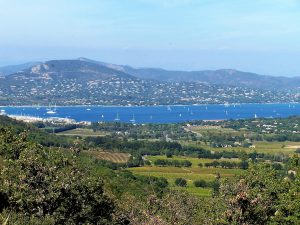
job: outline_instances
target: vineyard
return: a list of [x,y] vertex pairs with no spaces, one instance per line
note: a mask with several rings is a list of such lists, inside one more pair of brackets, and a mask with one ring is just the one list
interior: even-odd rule
[[87,151],[85,152],[91,155],[100,160],[110,161],[116,163],[124,163],[128,162],[129,158],[130,158],[130,154],[126,153],[109,152],[107,151],[98,151],[94,150],[96,151]]

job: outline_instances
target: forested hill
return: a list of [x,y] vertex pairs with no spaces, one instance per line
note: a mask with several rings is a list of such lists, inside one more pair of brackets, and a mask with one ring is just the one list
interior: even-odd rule
[[[55,103],[59,105],[82,105],[86,104],[103,105],[139,105],[202,104],[245,103],[295,102],[298,102],[300,96],[296,90],[267,90],[256,87],[254,88],[244,84],[241,79],[233,79],[236,83],[225,82],[221,84],[213,84],[213,82],[204,82],[194,81],[183,74],[181,75],[187,78],[176,81],[175,77],[180,77],[178,72],[174,73],[161,70],[134,69],[130,67],[103,63],[81,58],[76,60],[53,60],[31,66],[16,73],[4,76],[0,76],[0,105],[7,105],[12,104],[17,105],[44,104]],[[166,75],[172,73],[174,76],[174,81],[169,81]],[[269,83],[265,80],[260,80],[261,84]],[[297,86],[297,81],[292,83]],[[158,71],[164,73],[159,75]],[[218,78],[212,80],[223,80]],[[248,75],[249,80],[253,79]],[[228,75],[224,74],[224,79]],[[159,81],[157,77],[161,77]]]

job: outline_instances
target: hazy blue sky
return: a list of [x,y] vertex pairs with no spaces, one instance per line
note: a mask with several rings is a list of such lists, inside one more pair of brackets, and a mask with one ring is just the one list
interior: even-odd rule
[[86,57],[103,61],[140,67],[161,67],[169,69],[199,70],[206,69],[231,68],[265,74],[278,75],[300,76],[300,0],[294,0],[5,0],[0,0],[0,65],[19,63],[28,61]]

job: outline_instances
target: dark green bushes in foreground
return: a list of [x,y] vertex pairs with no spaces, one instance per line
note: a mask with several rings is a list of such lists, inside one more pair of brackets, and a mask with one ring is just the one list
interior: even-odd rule
[[113,221],[112,216],[116,207],[113,202],[104,192],[103,187],[103,183],[99,177],[90,176],[88,172],[83,170],[76,165],[76,161],[72,158],[68,157],[57,150],[48,150],[39,145],[25,141],[25,133],[18,136],[13,135],[8,131],[3,130],[0,135],[0,150],[1,154],[6,160],[4,166],[1,171],[0,181],[1,181],[0,191],[1,205],[0,212],[9,211],[17,214],[17,217],[22,218],[24,224],[29,223],[32,218],[39,220],[47,218],[48,223],[59,224],[78,224],[82,223],[99,224],[107,224]]

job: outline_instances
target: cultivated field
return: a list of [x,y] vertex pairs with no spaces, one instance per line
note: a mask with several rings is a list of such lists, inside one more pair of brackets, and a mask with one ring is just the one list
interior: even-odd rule
[[172,158],[168,158],[164,155],[160,155],[156,156],[147,156],[146,159],[150,161],[153,164],[154,161],[158,159],[162,159],[171,161],[174,160],[182,161],[187,160],[191,162],[192,164],[192,168],[197,168],[199,163],[203,163],[201,164],[208,163],[214,161],[232,161],[239,162],[239,159],[216,159],[198,158],[191,157],[179,156],[173,156]]
[[180,143],[184,145],[197,147],[201,147],[208,150],[215,151],[240,151],[253,152],[255,151],[261,153],[277,154],[281,153],[286,154],[290,154],[294,153],[297,148],[297,146],[300,146],[300,142],[288,142],[290,141],[282,142],[276,142],[256,141],[252,144],[256,147],[254,148],[235,147],[221,148],[214,148],[204,144],[204,143],[199,144],[199,143],[192,141],[180,141]]
[[128,162],[129,158],[130,158],[130,154],[126,153],[119,153],[115,152],[101,151],[91,150],[93,151],[86,151],[84,152],[90,155],[91,155],[100,160],[110,161],[116,163],[124,163]]
[[[211,196],[211,188],[199,188],[194,186],[193,181],[202,179],[206,181],[214,181],[218,173],[222,178],[233,176],[243,173],[243,170],[239,169],[233,169],[211,168],[202,168],[198,167],[199,162],[200,163],[210,162],[214,160],[208,159],[202,159],[186,157],[175,156],[169,160],[188,160],[192,162],[192,167],[172,167],[170,166],[166,167],[154,166],[154,165],[141,167],[131,168],[129,170],[138,175],[159,177],[163,177],[167,179],[169,183],[171,188],[178,189],[184,189],[193,194],[200,196]],[[179,187],[175,186],[174,182],[176,178],[185,178],[187,181],[187,187]],[[168,159],[164,156],[150,156],[146,158],[153,162],[154,160],[159,159]]]
[[80,128],[76,128],[76,129],[65,131],[64,131],[56,134],[58,135],[75,136],[83,136],[81,137],[88,136],[105,136],[109,134],[108,132],[97,131],[95,132],[91,129]]

